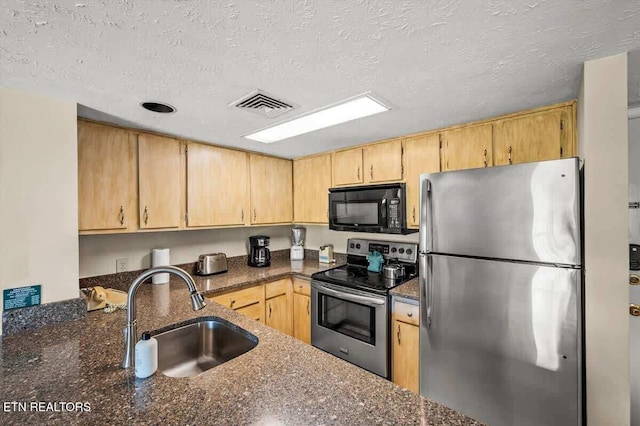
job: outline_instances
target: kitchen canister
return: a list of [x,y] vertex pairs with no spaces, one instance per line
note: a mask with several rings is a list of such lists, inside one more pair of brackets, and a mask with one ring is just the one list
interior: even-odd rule
[[[170,249],[166,248],[159,248],[155,249],[152,249],[151,256],[151,267],[162,266],[166,266],[170,265]],[[169,282],[169,273],[160,273],[152,276],[152,284],[164,284]]]

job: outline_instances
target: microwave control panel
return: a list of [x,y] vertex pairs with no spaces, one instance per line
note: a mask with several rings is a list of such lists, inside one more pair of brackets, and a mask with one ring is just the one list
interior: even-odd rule
[[400,228],[400,210],[399,212],[400,200],[398,199],[390,199],[388,206],[388,228]]

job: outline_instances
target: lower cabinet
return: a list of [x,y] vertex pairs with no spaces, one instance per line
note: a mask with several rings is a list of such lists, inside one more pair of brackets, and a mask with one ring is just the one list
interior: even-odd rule
[[310,286],[310,282],[307,280],[299,278],[294,278],[293,283],[293,336],[298,339],[308,344],[311,344],[311,307]]
[[212,297],[211,300],[224,306],[255,319],[263,323],[265,322],[265,289],[263,285],[256,286],[228,292],[218,295]]
[[419,308],[417,304],[404,303],[394,299],[392,318],[391,336],[393,341],[392,348],[392,381],[397,384],[416,393],[419,393]]
[[310,344],[311,326],[310,312],[311,314],[310,281],[298,277],[292,279],[288,278],[256,285],[252,287],[227,292],[211,297],[211,300],[244,315],[264,323],[269,326],[304,342]]
[[288,278],[265,284],[265,310],[266,324],[288,335],[292,335],[292,293],[291,280]]

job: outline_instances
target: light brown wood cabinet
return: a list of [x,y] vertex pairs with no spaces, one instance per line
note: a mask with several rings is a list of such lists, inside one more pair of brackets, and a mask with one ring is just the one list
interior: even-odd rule
[[406,195],[407,221],[408,227],[416,228],[419,227],[420,202],[419,197],[420,192],[419,183],[419,178],[422,173],[429,173],[440,172],[440,135],[437,133],[408,138],[404,140],[404,170],[406,186]]
[[294,278],[293,283],[293,336],[302,341],[309,344],[311,343],[311,308],[310,285],[310,281],[299,278]]
[[265,322],[265,288],[263,284],[238,290],[232,290],[211,297],[211,300],[233,310],[237,311],[250,317],[258,320],[263,323]]
[[365,178],[365,182],[374,183],[392,181],[398,181],[402,179],[402,144],[401,140],[396,140],[391,142],[372,144],[374,145],[366,146],[363,150],[363,158]]
[[221,148],[204,144],[187,142],[187,227],[197,227],[243,225],[249,222],[249,181],[248,156],[246,152]]
[[333,184],[336,186],[358,184],[364,182],[363,160],[363,148],[356,148],[354,149],[344,150],[333,153]]
[[78,121],[78,175],[79,229],[80,233],[109,232],[125,232],[137,229],[137,188],[135,139],[129,131],[113,127],[82,121]]
[[329,154],[315,156],[298,159],[293,161],[293,181],[295,184],[293,189],[294,201],[294,222],[299,223],[328,223],[328,191],[331,186],[332,178],[331,155]]
[[250,164],[251,224],[262,224],[291,223],[293,218],[292,175],[292,161],[278,158],[250,153]]
[[493,154],[492,141],[492,123],[458,128],[450,130],[446,130],[441,133],[442,140],[441,159],[442,171],[485,167],[489,167],[493,165],[492,154]]
[[571,120],[571,107],[563,107],[517,117],[496,121],[493,128],[494,165],[500,165],[515,164],[554,159],[573,156],[573,120]]
[[419,310],[417,305],[394,301],[392,319],[392,381],[395,383],[416,393],[419,393]]
[[265,284],[265,304],[266,313],[265,311],[266,324],[288,335],[292,335],[293,306],[292,289],[291,279],[288,278]]
[[141,133],[138,137],[138,172],[139,194],[139,223],[141,229],[178,228],[183,225],[184,209],[184,159],[181,143],[176,139]]

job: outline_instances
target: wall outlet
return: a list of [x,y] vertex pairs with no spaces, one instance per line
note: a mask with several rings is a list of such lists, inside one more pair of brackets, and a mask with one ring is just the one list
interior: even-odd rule
[[116,273],[119,273],[128,271],[128,259],[126,258],[122,258],[120,259],[116,259]]

